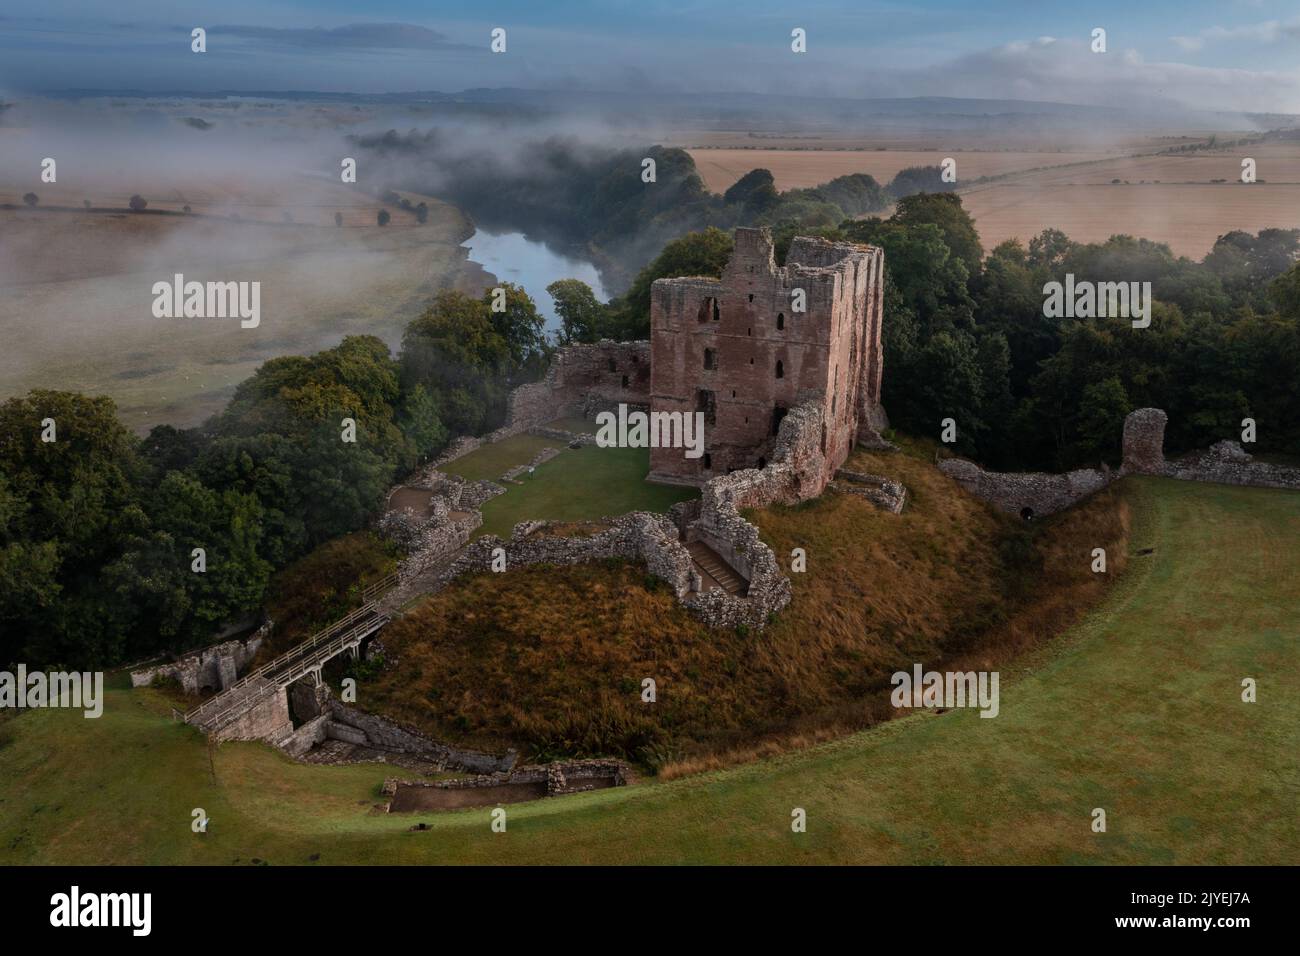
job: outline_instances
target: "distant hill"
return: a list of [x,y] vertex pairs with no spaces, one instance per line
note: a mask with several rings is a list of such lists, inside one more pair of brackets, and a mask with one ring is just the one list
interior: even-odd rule
[[731,93],[698,93],[682,94],[533,90],[514,88],[475,88],[457,92],[419,91],[372,94],[311,91],[162,91],[73,89],[47,93],[51,98],[72,99],[112,97],[162,100],[238,98],[384,105],[417,104],[444,108],[450,112],[498,114],[503,110],[538,115],[579,114],[616,122],[629,117],[709,127],[738,123],[754,129],[773,128],[813,130],[833,128],[846,133],[858,128],[884,129],[1023,130],[1077,129],[1084,122],[1094,124],[1099,131],[1183,128],[1202,130],[1257,130],[1300,127],[1300,115],[1192,110],[1173,103],[1156,108],[1105,107],[1045,101],[946,97],[872,98],[863,99]]

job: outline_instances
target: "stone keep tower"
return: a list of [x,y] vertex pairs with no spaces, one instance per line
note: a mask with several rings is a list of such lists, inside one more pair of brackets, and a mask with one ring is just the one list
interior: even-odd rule
[[[734,252],[721,278],[657,279],[651,290],[651,411],[705,413],[704,457],[690,459],[678,448],[651,449],[650,481],[694,485],[734,470],[763,467],[770,458],[782,417],[796,404],[815,399],[823,407],[821,447],[832,470],[842,464],[857,440],[873,436],[885,420],[879,403],[882,368],[883,249],[801,236],[793,240],[784,267],[777,268],[768,229],[738,228]],[[803,293],[804,311],[795,311],[799,289]]]

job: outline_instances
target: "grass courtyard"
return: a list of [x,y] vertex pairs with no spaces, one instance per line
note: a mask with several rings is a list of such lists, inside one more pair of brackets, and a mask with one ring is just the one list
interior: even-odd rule
[[[484,523],[477,534],[495,534],[507,539],[516,523],[524,520],[541,519],[572,521],[616,516],[638,510],[665,512],[675,503],[697,496],[695,489],[651,484],[644,480],[649,470],[649,449],[584,447],[572,450],[559,442],[524,434],[482,447],[448,464],[443,470],[470,480],[489,479],[505,485],[507,492],[486,502],[482,509]],[[500,482],[500,476],[513,467],[527,463],[546,447],[560,448],[560,454],[517,479],[519,483]]]
[[[99,721],[65,710],[32,711],[0,722],[0,863],[510,863],[980,863],[1241,864],[1293,863],[1300,840],[1300,653],[1300,494],[1153,479],[1127,479],[1135,519],[1131,550],[1155,549],[1133,560],[1124,578],[1084,622],[1004,672],[1000,716],[990,721],[964,710],[907,717],[820,747],[723,771],[509,807],[507,833],[492,833],[487,809],[395,816],[372,812],[386,768],[301,766],[261,744],[232,744],[211,751],[197,730],[169,721],[165,699],[152,690],[110,689]],[[191,811],[200,806],[212,820],[208,834],[190,832]],[[794,835],[789,824],[792,807],[807,810],[808,832]],[[1242,703],[1241,680],[1258,680],[1259,703]],[[1107,833],[1089,829],[1095,807],[1107,810]],[[428,832],[408,831],[417,820],[431,824]]]

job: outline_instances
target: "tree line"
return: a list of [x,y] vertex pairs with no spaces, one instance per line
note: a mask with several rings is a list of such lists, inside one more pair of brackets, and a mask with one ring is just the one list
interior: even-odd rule
[[[889,218],[846,219],[830,227],[784,220],[773,224],[777,257],[782,263],[794,234],[879,245],[886,253],[883,398],[893,425],[905,433],[938,437],[942,420],[953,417],[959,429],[955,449],[997,469],[1062,470],[1102,462],[1119,463],[1123,418],[1134,408],[1156,406],[1170,413],[1167,445],[1173,454],[1241,435],[1243,418],[1257,420],[1256,452],[1300,456],[1300,229],[1227,232],[1200,262],[1173,255],[1168,245],[1121,234],[1099,243],[1078,243],[1056,229],[1045,230],[1025,244],[1013,238],[986,254],[973,222],[956,193],[915,193],[901,198]],[[732,251],[732,236],[709,227],[669,242],[620,298],[601,305],[582,282],[567,279],[551,286],[565,341],[649,337],[651,284],[658,278],[686,275],[720,275]],[[1150,282],[1154,302],[1150,328],[1134,329],[1129,318],[1049,318],[1044,311],[1044,286],[1069,274],[1078,282]]]
[[450,435],[484,432],[502,423],[508,391],[544,371],[550,351],[534,301],[519,287],[505,283],[498,311],[491,290],[481,298],[446,290],[407,329],[397,356],[376,336],[351,336],[317,355],[273,358],[239,386],[228,406],[200,427],[185,430],[162,424],[140,439],[122,425],[110,398],[39,389],[0,404],[0,661],[71,667],[101,667],[208,642],[221,626],[261,608],[271,574],[329,539],[363,527],[380,508],[390,484],[444,447]]

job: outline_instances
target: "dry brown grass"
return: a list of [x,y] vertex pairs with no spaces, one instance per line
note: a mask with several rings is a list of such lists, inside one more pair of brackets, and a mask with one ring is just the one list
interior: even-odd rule
[[362,588],[388,575],[395,568],[396,560],[390,549],[373,533],[357,532],[327,542],[272,577],[268,591],[267,610],[275,625],[260,657],[264,661],[286,650],[361,605]]
[[[639,566],[619,562],[563,568],[535,567],[469,578],[436,595],[387,628],[383,639],[393,664],[363,695],[369,707],[462,743],[496,749],[509,742],[532,756],[603,753],[627,756],[674,775],[806,746],[889,717],[889,675],[918,661],[926,667],[1000,665],[1067,626],[1100,597],[1106,584],[1089,570],[1091,548],[1107,547],[1113,577],[1123,569],[1128,514],[1119,493],[1105,492],[1069,514],[1029,528],[964,494],[920,452],[914,455],[855,455],[850,466],[895,477],[907,484],[912,499],[903,516],[886,515],[856,496],[831,493],[798,507],[764,509],[751,516],[780,557],[801,546],[809,555],[808,572],[794,575],[793,601],[762,634],[708,630]],[[656,680],[658,701],[641,703],[641,680]]]

